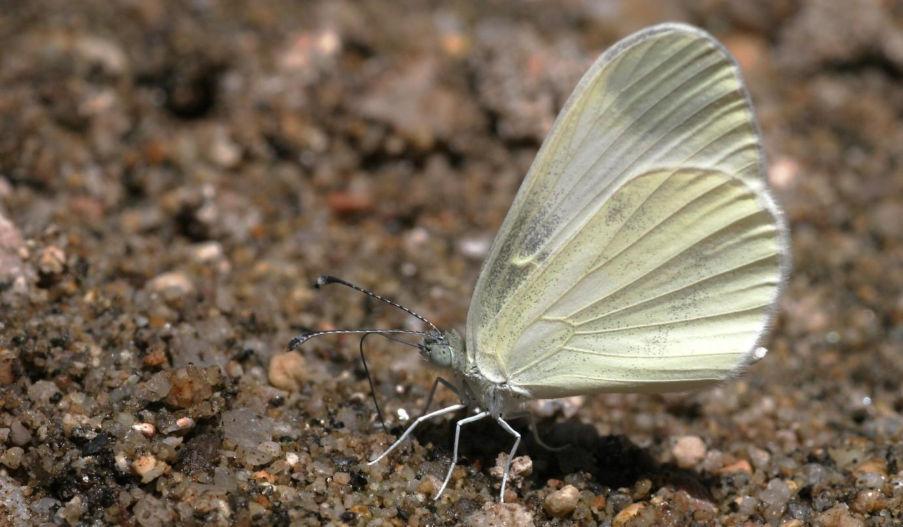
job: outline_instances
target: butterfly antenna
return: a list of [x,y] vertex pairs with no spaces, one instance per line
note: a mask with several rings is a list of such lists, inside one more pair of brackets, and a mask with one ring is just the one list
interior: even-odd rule
[[330,275],[320,275],[314,283],[314,287],[319,289],[322,285],[336,284],[340,284],[362,293],[370,297],[390,305],[405,312],[426,324],[436,333],[440,333],[437,327],[431,322],[423,316],[406,307],[366,289],[344,280]]
[[[423,336],[429,336],[431,333],[417,331],[394,329],[341,329],[337,330],[332,330],[313,332],[309,332],[297,335],[289,341],[288,348],[294,350],[311,338],[327,335],[354,334],[378,334],[386,336],[392,334],[401,334]],[[416,347],[412,343],[404,343]],[[404,342],[399,340],[395,342]]]

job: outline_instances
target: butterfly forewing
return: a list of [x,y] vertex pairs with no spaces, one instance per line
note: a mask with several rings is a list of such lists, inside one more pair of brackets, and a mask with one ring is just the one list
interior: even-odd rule
[[598,391],[661,391],[694,387],[724,379],[746,362],[766,329],[787,265],[785,233],[778,211],[765,186],[758,130],[736,66],[723,48],[707,34],[687,26],[668,24],[647,29],[615,45],[590,68],[565,106],[524,181],[499,232],[479,278],[468,314],[467,349],[483,375],[493,381],[511,383],[540,398]]

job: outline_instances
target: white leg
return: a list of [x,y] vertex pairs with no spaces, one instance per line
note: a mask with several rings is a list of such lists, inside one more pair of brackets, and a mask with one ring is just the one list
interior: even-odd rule
[[458,450],[461,427],[465,424],[479,420],[489,416],[489,412],[484,411],[470,417],[459,420],[456,424],[456,428],[453,449],[453,453],[451,463],[446,477],[441,487],[434,498],[435,501],[441,496],[450,480],[458,458]]
[[510,465],[519,445],[521,435],[516,431],[504,420],[500,417],[496,418],[496,420],[504,429],[515,437],[515,442],[510,452],[505,465],[500,494],[500,502],[503,503],[506,484],[509,473]]
[[461,404],[456,404],[441,409],[417,418],[393,444],[377,457],[368,463],[368,465],[373,465],[387,455],[404,441],[412,432],[418,424],[425,420],[436,417],[465,408],[465,405]]

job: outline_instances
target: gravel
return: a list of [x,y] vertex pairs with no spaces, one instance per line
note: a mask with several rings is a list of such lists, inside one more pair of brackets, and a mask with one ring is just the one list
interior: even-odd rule
[[544,510],[551,516],[556,517],[563,517],[571,515],[574,511],[578,503],[580,496],[580,491],[572,485],[568,485],[551,493],[544,499],[543,506]]
[[[423,4],[333,2],[131,2],[37,0],[11,4],[0,19],[0,455],[0,508],[11,525],[601,525],[624,526],[745,525],[890,527],[903,524],[903,300],[903,182],[902,11],[891,2],[784,1]],[[611,394],[532,404],[543,442],[568,449],[548,452],[532,438],[526,422],[513,422],[523,437],[504,504],[498,504],[500,453],[510,450],[511,437],[489,422],[470,425],[461,434],[461,457],[443,497],[432,500],[447,469],[454,427],[451,418],[424,424],[410,442],[377,464],[365,463],[388,446],[424,406],[434,375],[409,347],[372,336],[364,344],[386,427],[376,415],[355,337],[318,338],[289,353],[288,340],[302,332],[365,327],[422,329],[417,322],[344,288],[313,289],[310,281],[321,272],[341,276],[408,305],[443,328],[462,328],[480,262],[557,111],[591,61],[618,37],[665,18],[688,21],[713,31],[738,57],[756,104],[770,162],[768,175],[792,229],[794,269],[763,359],[735,379],[704,392],[666,395]],[[433,408],[456,400],[440,387]]]

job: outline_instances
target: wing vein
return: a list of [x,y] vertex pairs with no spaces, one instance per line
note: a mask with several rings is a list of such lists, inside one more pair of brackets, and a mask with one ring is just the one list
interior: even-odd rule
[[[767,303],[747,308],[719,313],[715,313],[692,318],[672,320],[649,324],[618,328],[585,332],[575,332],[573,336],[584,335],[592,335],[608,333],[613,333],[630,330],[662,327],[682,323],[699,321],[713,318],[730,316],[745,313],[753,312],[771,305],[771,301]],[[563,347],[554,348],[522,366],[510,372],[510,377],[515,377],[519,374],[555,356]]]
[[[655,103],[650,105],[634,116],[630,124],[622,129],[617,134],[596,156],[595,161],[562,192],[566,195],[570,193],[595,171],[600,161],[604,159],[614,146],[620,144],[625,136],[631,136],[630,132],[641,124],[650,129],[658,129],[650,123],[643,121],[643,117],[657,107],[666,103],[673,104],[667,99],[682,87],[694,81],[700,76],[708,72],[710,68],[716,68],[721,65],[715,63],[699,70],[659,98]],[[598,202],[597,197],[602,194],[632,168],[635,161],[641,158],[658,143],[654,142],[638,152],[633,152],[632,161],[625,163],[621,163],[625,168],[619,172],[607,175],[608,183],[592,196],[574,217],[578,218],[583,216],[583,212]],[[680,110],[681,106],[676,104],[668,112],[658,118],[655,122],[659,123]],[[625,108],[630,107],[641,97],[637,95],[625,101]],[[556,233],[568,227],[570,222],[556,229]],[[660,133],[660,137],[664,138],[670,130]],[[631,134],[642,138],[643,134]],[[701,89],[707,85],[703,84],[696,89]],[[616,158],[623,158],[623,154]]]
[[[728,180],[703,192],[673,211],[667,216],[641,234],[639,237],[610,257],[608,260],[612,260],[622,254],[665,222],[699,199],[725,185],[729,184]],[[670,177],[664,178],[651,193],[650,192],[619,227],[610,239],[615,239],[630,222],[630,221],[662,187]],[[547,304],[552,307],[582,283],[579,280],[574,282],[564,291]],[[618,292],[623,287],[613,291],[589,305],[577,310],[576,313],[601,301]],[[589,269],[588,274],[597,271],[605,262]],[[531,319],[527,326],[534,323],[544,315],[540,314]],[[563,317],[555,317],[554,320],[570,318],[573,314]],[[603,254],[608,244],[599,251]],[[632,282],[624,285],[624,287],[631,285]],[[673,175],[677,171],[671,171]],[[643,277],[639,276],[635,281]]]
[[[571,346],[566,346],[561,349],[577,353],[595,356],[619,359],[629,358],[630,359],[640,358],[647,359],[661,359],[665,358],[669,359],[726,356],[740,355],[740,353],[732,352],[721,352],[699,353],[668,355],[652,355],[648,354],[644,355],[632,354],[610,353],[600,352],[593,350],[578,348]],[[738,332],[735,334],[745,334],[748,332]]]
[[688,318],[671,320],[647,324],[642,324],[617,328],[611,328],[602,330],[586,331],[578,331],[574,332],[574,336],[585,335],[592,335],[610,333],[614,333],[638,329],[661,327],[688,322],[692,322],[721,317],[726,317],[739,314],[744,314],[756,311],[771,304],[772,303],[768,302],[763,304],[756,304],[755,306],[723,312],[706,314],[701,316]]
[[[621,285],[604,296],[579,309],[568,315],[566,318],[571,318],[575,316],[580,312],[595,305],[609,298],[612,294],[616,293],[633,284],[648,274],[661,268],[676,258],[682,255],[700,243],[724,231],[749,218],[761,213],[761,210],[757,210],[752,213],[745,215],[726,225],[724,225],[687,245],[681,248],[678,252],[673,254],[666,259],[629,282]],[[644,233],[627,247],[618,253],[618,255],[632,247],[639,241],[649,235],[652,230],[660,226],[662,222]],[[590,271],[590,273],[594,272],[600,268],[604,263]]]
[[[562,378],[570,378],[583,380],[596,381],[601,383],[620,384],[625,384],[626,379],[577,374],[567,374],[559,376]],[[632,383],[636,383],[643,384],[643,383],[656,384],[661,383],[663,379],[657,378],[647,378],[645,379],[632,377],[628,380]],[[691,379],[695,382],[703,382],[707,381],[712,382],[722,381],[724,378],[714,377],[703,377],[697,378],[695,377]],[[703,371],[708,371],[708,369],[683,369],[682,372]]]
[[[677,293],[684,290],[701,284],[705,282],[733,272],[739,271],[745,267],[756,265],[775,258],[777,254],[772,254],[750,261],[737,266],[711,274],[703,278],[668,291],[616,309],[607,312],[597,317],[585,321],[581,324],[586,324],[599,321],[608,317],[627,310],[632,309]],[[558,321],[557,317],[549,320]]]
[[[672,60],[675,55],[697,43],[689,42],[684,46],[673,52],[665,57],[654,67],[650,67],[648,72],[640,77],[633,80],[608,101],[606,106],[600,108],[594,121],[592,129],[598,129],[598,125],[611,106],[612,102],[620,99],[622,93],[628,92],[632,92],[630,97],[625,100],[625,107],[629,106],[634,101],[654,89],[657,84],[651,80],[646,85],[650,87],[634,91],[633,88],[648,77],[653,75],[666,76],[668,72],[661,72],[662,66]],[[660,46],[663,42],[658,40],[644,50],[644,57],[652,49]],[[582,149],[591,134],[586,134],[577,146],[577,149]],[[631,72],[631,77],[641,62],[637,61],[634,71]],[[600,80],[604,78],[600,76]]]

